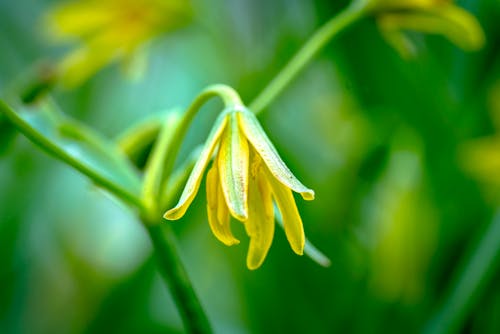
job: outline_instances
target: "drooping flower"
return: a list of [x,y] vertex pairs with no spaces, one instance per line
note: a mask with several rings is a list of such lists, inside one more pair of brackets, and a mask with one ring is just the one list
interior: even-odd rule
[[415,51],[415,47],[404,31],[414,31],[426,33],[443,35],[455,44],[465,50],[470,51],[479,49],[484,43],[484,34],[480,25],[475,17],[465,10],[453,4],[453,0],[359,0],[365,3],[366,8],[376,16],[379,27],[386,40],[404,56],[409,58]]
[[230,226],[230,215],[244,223],[245,229],[250,238],[247,265],[249,269],[256,269],[262,264],[272,243],[274,232],[274,200],[282,216],[286,235],[293,251],[299,255],[303,254],[305,239],[302,221],[295,202],[292,191],[300,193],[305,200],[314,200],[314,192],[303,185],[291,172],[282,160],[253,113],[243,107],[232,107],[220,115],[207,140],[201,155],[193,170],[177,205],[165,213],[165,219],[176,220],[183,216],[197,193],[205,170],[215,152],[215,159],[207,175],[206,184],[208,221],[213,234],[223,243],[229,246],[240,243],[232,234]]
[[102,68],[113,62],[120,60],[127,64],[138,63],[142,56],[141,49],[146,42],[164,32],[174,30],[187,22],[190,16],[190,7],[187,0],[77,0],[56,6],[47,16],[45,21],[50,34],[56,43],[75,42],[80,44],[63,57],[58,66],[58,70],[61,81],[64,85],[71,87],[82,83]]

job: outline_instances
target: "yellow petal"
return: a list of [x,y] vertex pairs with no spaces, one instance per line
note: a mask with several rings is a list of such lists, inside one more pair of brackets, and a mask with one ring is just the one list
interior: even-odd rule
[[206,184],[207,198],[207,205],[208,219],[211,230],[218,240],[228,246],[237,244],[240,242],[233,235],[230,228],[230,222],[229,211],[225,203],[219,179],[219,175],[217,166],[215,163],[207,174]]
[[256,269],[261,266],[271,246],[274,234],[275,225],[274,220],[274,212],[270,188],[263,172],[260,167],[256,174],[251,175],[249,186],[249,213],[248,220],[244,223],[246,231],[250,238],[249,248],[247,258],[247,267],[252,270]]
[[83,46],[67,54],[59,65],[60,79],[63,85],[69,88],[77,86],[88,79],[102,68],[116,59],[116,55],[113,50],[105,49],[104,50],[100,49],[90,48],[86,46]]
[[249,149],[247,141],[239,129],[235,113],[234,112],[229,115],[229,123],[224,135],[222,138],[217,160],[222,188],[229,210],[234,217],[242,221],[246,220],[248,216],[247,198],[248,190],[248,177],[249,155]]
[[[437,16],[442,18],[443,22],[443,30],[438,32],[444,35],[454,43],[465,50],[476,50],[480,48],[484,45],[485,41],[484,33],[478,21],[472,14],[461,8],[450,4],[448,4],[441,7],[432,8],[432,12]],[[444,22],[448,22],[446,26]]]
[[78,85],[85,81],[101,69],[106,66],[122,57],[131,57],[138,46],[153,36],[151,32],[145,26],[130,25],[128,26],[114,26],[102,31],[91,38],[80,47],[68,54],[59,65],[59,70],[61,74],[61,80],[64,86],[69,87],[73,87]]
[[450,0],[365,0],[368,9],[377,11],[400,10],[408,10],[426,8],[434,6],[437,4],[448,2]]
[[60,5],[54,8],[45,19],[46,25],[49,29],[49,33],[56,39],[61,40],[70,39],[76,37],[83,37],[95,32],[116,20],[116,7],[114,8],[112,4],[107,1],[80,1],[78,2],[73,2]]
[[382,16],[377,22],[381,33],[386,41],[399,53],[402,58],[407,59],[414,58],[417,53],[417,48],[413,42],[403,31],[398,28],[394,27],[389,17],[388,21],[388,16]]
[[211,158],[214,150],[218,142],[220,137],[226,126],[227,120],[226,114],[222,113],[217,119],[206,141],[203,149],[189,177],[185,187],[178,203],[175,207],[169,210],[165,213],[164,218],[171,220],[175,220],[182,217],[193,200],[199,188],[203,174],[203,173]]
[[485,38],[482,30],[476,18],[466,11],[458,7],[451,4],[445,4],[438,6],[434,6],[423,11],[418,11],[407,13],[398,13],[384,14],[380,19],[379,23],[382,29],[389,33],[392,30],[412,30],[427,33],[440,34],[446,37],[455,44],[465,50],[476,50],[483,46]]
[[296,192],[300,193],[305,200],[314,200],[314,191],[304,186],[292,173],[282,160],[279,155],[274,146],[269,139],[253,113],[247,110],[244,110],[237,113],[240,126],[248,140],[259,154],[273,175],[284,185]]
[[272,193],[281,214],[286,235],[292,249],[297,255],[302,255],[303,253],[305,242],[305,238],[302,221],[300,216],[291,190],[278,181],[271,175],[269,171],[266,171],[268,181],[271,187]]

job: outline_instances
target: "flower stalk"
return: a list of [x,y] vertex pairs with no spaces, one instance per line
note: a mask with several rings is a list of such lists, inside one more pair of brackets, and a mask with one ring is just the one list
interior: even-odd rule
[[189,127],[195,116],[201,107],[210,99],[217,96],[221,98],[225,106],[236,105],[241,105],[242,103],[238,94],[231,88],[225,85],[216,84],[205,88],[194,100],[187,109],[172,135],[172,139],[169,146],[166,149],[165,155],[166,159],[164,163],[163,170],[165,177],[161,185],[162,190],[168,182],[169,176],[172,174],[173,168],[179,151]]
[[315,32],[312,36],[293,57],[286,65],[249,105],[249,109],[258,114],[262,112],[283,91],[304,68],[317,54],[321,50],[330,42],[332,38],[336,36],[354,23],[363,18],[366,12],[361,2],[354,1],[351,5],[330,20]]
[[177,306],[187,332],[194,334],[206,334],[213,333],[207,317],[194,290],[188,275],[177,252],[173,232],[168,224],[159,225],[152,222],[144,222],[146,226],[154,248],[154,255],[158,263],[160,272],[167,283]]

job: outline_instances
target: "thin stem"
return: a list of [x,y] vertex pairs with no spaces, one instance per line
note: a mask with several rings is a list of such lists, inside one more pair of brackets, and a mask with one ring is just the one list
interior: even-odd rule
[[122,152],[123,152],[130,157],[151,144],[155,141],[161,129],[165,119],[172,111],[170,110],[166,110],[161,112],[152,114],[141,120],[133,124],[116,137],[115,142]]
[[132,128],[127,130],[116,139],[116,143],[120,150],[130,157],[134,156],[134,154],[142,149],[155,140],[161,128],[162,124],[162,120],[156,117],[148,119],[133,126]]
[[159,204],[161,196],[161,185],[164,174],[163,166],[167,158],[168,148],[171,142],[172,136],[171,130],[177,121],[178,115],[177,113],[169,113],[163,121],[163,124],[146,165],[143,184],[142,195],[144,204],[148,209],[148,213],[151,218],[150,221],[154,221],[154,217],[161,216],[161,212],[159,212]]
[[183,162],[181,166],[170,175],[169,182],[164,188],[169,190],[160,192],[160,209],[164,212],[170,208],[176,196],[178,196],[180,192],[183,188],[193,168],[201,153],[202,147],[198,147],[197,149],[193,150],[188,158]]
[[211,98],[217,96],[222,97],[225,106],[232,105],[241,105],[242,103],[238,94],[230,87],[225,85],[217,84],[208,87],[201,92],[194,100],[183,115],[179,125],[176,128],[172,136],[173,139],[165,152],[166,159],[163,172],[165,178],[162,184],[162,190],[164,185],[168,183],[168,179],[173,169],[176,158],[188,129],[195,116],[204,103]]
[[132,193],[111,181],[79,160],[73,157],[31,127],[13,110],[4,102],[0,99],[0,110],[18,130],[22,133],[30,140],[37,145],[43,150],[54,157],[64,162],[83,174],[90,178],[93,182],[112,193],[126,202],[133,205],[143,211],[144,209],[141,199],[137,195]]
[[500,266],[500,214],[498,211],[496,215],[485,230],[481,232],[479,240],[473,244],[469,252],[464,259],[459,270],[455,273],[453,282],[450,289],[445,297],[441,306],[429,321],[423,331],[426,334],[433,334],[456,333],[460,332],[469,313],[477,304],[479,298],[483,295],[488,284],[493,284],[492,279],[494,275],[498,270]]
[[155,255],[162,274],[170,289],[184,323],[186,331],[190,333],[213,333],[207,317],[194,290],[176,249],[175,242],[170,226],[166,224],[159,225],[154,223],[144,222],[149,234],[155,250]]
[[251,103],[249,109],[257,114],[263,111],[284,89],[324,46],[335,36],[356,21],[363,17],[365,12],[360,2],[355,1],[354,4],[347,8],[339,14],[331,19],[318,30],[314,34],[302,47],[280,72]]

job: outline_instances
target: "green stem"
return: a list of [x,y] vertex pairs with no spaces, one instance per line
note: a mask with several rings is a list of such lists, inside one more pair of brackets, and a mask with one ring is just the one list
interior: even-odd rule
[[358,20],[363,17],[365,12],[363,7],[361,6],[362,2],[355,1],[354,3],[339,14],[331,19],[318,30],[314,34],[302,47],[280,72],[251,103],[249,109],[257,114],[263,111],[286,87],[311,60],[333,37]]
[[163,119],[159,119],[155,117],[146,120],[135,125],[131,128],[127,130],[116,139],[116,144],[120,149],[123,152],[131,159],[133,159],[137,152],[142,150],[154,141],[158,135],[160,131],[162,124]]
[[37,145],[43,150],[54,157],[64,162],[83,174],[90,178],[93,182],[109,191],[126,202],[133,205],[143,211],[144,209],[142,202],[139,197],[111,181],[79,160],[73,157],[32,128],[25,122],[20,117],[17,113],[1,100],[0,101],[0,110],[19,131],[24,134],[27,138]]
[[193,150],[189,157],[183,162],[181,166],[170,175],[168,184],[166,184],[165,189],[161,191],[160,198],[160,209],[164,212],[171,208],[174,203],[173,202],[176,197],[178,197],[188,179],[189,176],[201,153],[201,146],[197,149]]
[[152,241],[160,271],[168,285],[178,308],[184,323],[186,331],[190,333],[212,333],[212,330],[204,311],[190,282],[189,278],[176,250],[175,241],[173,238],[173,232],[168,224],[159,225],[154,223],[144,222]]
[[177,123],[178,113],[170,113],[164,118],[163,124],[146,165],[143,184],[142,195],[144,204],[148,209],[149,221],[154,221],[154,217],[158,217],[162,215],[162,212],[159,212],[161,193],[161,186],[164,175],[164,171],[163,167],[168,155],[168,148],[172,140],[171,128],[175,128],[175,123]]
[[461,329],[471,309],[473,309],[484,292],[488,284],[492,284],[493,275],[498,271],[500,264],[500,213],[497,213],[490,224],[482,233],[480,239],[473,245],[461,266],[460,270],[456,272],[452,286],[445,298],[443,303],[427,324],[423,331],[426,334],[435,334],[454,333],[461,332]]
[[[333,37],[358,20],[365,14],[364,1],[354,1],[352,5],[330,20],[317,31],[304,45],[282,70],[264,89],[251,103],[249,109],[257,114],[263,111],[284,89],[311,60]],[[216,96],[222,97],[226,105],[231,104],[241,104],[241,101],[237,93],[230,87],[223,85],[210,86],[200,93],[187,110],[180,125],[173,136],[174,140],[168,149],[167,155],[168,159],[165,166],[165,174],[167,177],[171,174],[176,157],[188,128],[200,107],[210,98]]]
[[168,178],[172,172],[176,158],[188,129],[195,116],[199,110],[207,100],[217,96],[221,97],[225,105],[225,106],[232,105],[241,105],[242,103],[238,94],[230,87],[225,85],[217,84],[208,87],[201,92],[194,100],[183,115],[179,125],[176,128],[172,136],[173,140],[171,141],[171,145],[168,146],[165,155],[167,158],[165,162],[163,173],[166,176],[162,184],[161,190],[164,186],[164,185],[168,183]]

